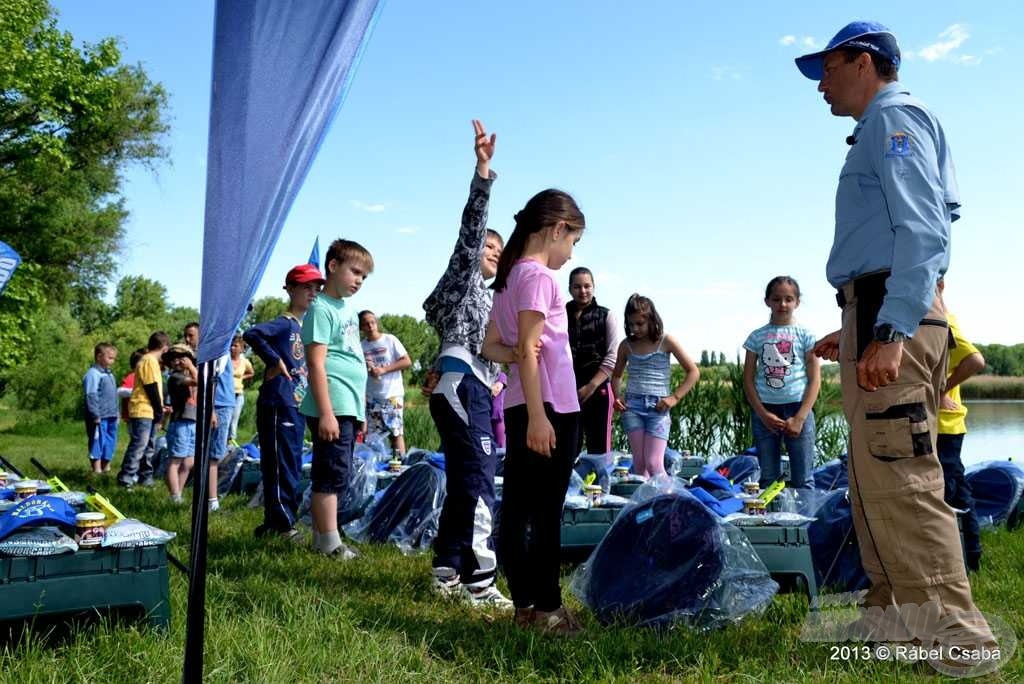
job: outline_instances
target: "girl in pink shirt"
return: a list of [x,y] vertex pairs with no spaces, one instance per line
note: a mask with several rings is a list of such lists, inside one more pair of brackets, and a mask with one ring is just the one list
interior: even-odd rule
[[562,506],[576,454],[579,406],[569,342],[567,313],[556,273],[569,259],[585,228],[585,219],[572,197],[562,191],[546,190],[534,196],[515,217],[516,226],[503,251],[492,287],[495,293],[482,354],[489,359],[510,365],[505,399],[506,451],[500,535],[503,551],[504,567],[515,608],[516,625],[536,627],[547,633],[574,634],[581,628],[562,605],[559,583],[560,533]]

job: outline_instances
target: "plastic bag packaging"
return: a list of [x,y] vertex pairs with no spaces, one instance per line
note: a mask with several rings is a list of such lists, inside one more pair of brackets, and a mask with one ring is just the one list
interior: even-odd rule
[[769,503],[772,511],[798,514],[810,518],[814,518],[815,511],[819,508],[824,500],[829,496],[830,492],[816,489],[796,488],[786,487]]
[[758,481],[760,477],[760,467],[757,457],[745,454],[729,457],[714,465],[714,469],[735,484],[741,484],[747,481]]
[[735,513],[727,515],[722,519],[726,522],[740,527],[747,526],[774,526],[795,527],[814,522],[814,518],[791,512],[773,512],[762,515],[749,515],[741,513]]
[[828,492],[824,492],[815,500],[808,499],[808,505],[802,513],[816,518],[808,527],[808,534],[818,587],[837,586],[839,591],[855,591],[869,587],[870,583],[863,569],[856,534],[853,527],[851,506],[845,488]]
[[815,488],[826,491],[830,491],[848,487],[848,477],[847,464],[845,460],[837,458],[827,462],[815,468],[812,472]]
[[346,535],[357,541],[396,544],[405,554],[429,549],[437,533],[440,516],[445,497],[446,476],[444,472],[430,464],[421,462],[410,467],[403,473],[371,503],[362,517],[342,527]]
[[165,544],[177,535],[173,532],[165,531],[142,522],[136,519],[127,518],[117,521],[108,527],[101,546],[105,548],[121,548],[155,546]]
[[1024,490],[1024,468],[1011,461],[988,461],[971,466],[966,473],[966,481],[970,485],[975,505],[975,510],[980,527],[989,527],[1008,521],[1012,515],[1014,526],[1017,522],[1015,513]]
[[603,491],[608,492],[610,487],[610,464],[614,462],[610,458],[611,454],[603,454],[591,455],[584,452],[579,457],[574,467],[574,473],[584,480],[591,474],[595,475],[593,483],[601,486]]
[[770,603],[778,588],[742,531],[722,521],[688,492],[680,480],[660,475],[640,487],[586,563],[578,568],[571,581],[572,592],[592,610],[602,625],[619,621],[630,625],[671,627],[679,624],[698,630],[715,629],[739,620],[749,613],[762,611]]
[[226,456],[218,463],[218,481],[217,488],[218,496],[223,496],[232,493],[238,492],[241,484],[240,472],[246,460],[246,453],[241,447],[230,449]]
[[52,526],[42,526],[30,528],[24,528],[15,532],[10,536],[0,542],[0,555],[21,557],[30,556],[46,556],[77,552],[78,548],[77,543],[57,528]]
[[87,495],[85,492],[75,491],[70,491],[66,492],[59,492],[51,493],[50,496],[62,499],[72,506],[76,507],[80,507],[85,505]]
[[582,495],[584,484],[583,480],[577,472],[574,469],[570,474],[570,480],[566,495],[565,497]]
[[[339,528],[359,518],[373,499],[377,486],[377,474],[375,470],[375,452],[357,450],[351,459],[349,484],[344,495],[338,500],[337,517]],[[307,525],[311,525],[311,510],[312,488],[311,484],[305,488],[299,508],[299,516]]]

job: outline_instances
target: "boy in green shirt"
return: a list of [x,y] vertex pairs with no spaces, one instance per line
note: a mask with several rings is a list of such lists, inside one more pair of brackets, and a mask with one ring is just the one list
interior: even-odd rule
[[365,419],[365,393],[367,372],[359,334],[358,311],[344,300],[359,290],[365,278],[373,269],[373,256],[363,247],[353,241],[338,239],[332,243],[326,254],[326,284],[303,318],[301,335],[309,374],[309,389],[300,406],[300,412],[305,416],[313,439],[313,456],[311,472],[314,548],[320,553],[341,560],[352,559],[358,554],[342,542],[337,526],[337,505],[349,485],[351,462],[358,427]]

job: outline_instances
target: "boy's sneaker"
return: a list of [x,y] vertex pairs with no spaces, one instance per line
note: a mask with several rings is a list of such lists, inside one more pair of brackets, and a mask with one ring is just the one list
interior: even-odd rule
[[175,495],[171,495],[170,499],[173,504],[178,505],[183,504],[183,498],[181,494],[177,494]]
[[482,589],[478,590],[463,586],[461,594],[462,601],[469,605],[479,608],[491,608],[503,611],[511,611],[515,608],[513,602],[501,594],[497,587],[493,584]]
[[566,636],[577,636],[583,629],[576,619],[562,606],[556,610],[548,612],[540,611],[535,611],[534,626],[543,633]]
[[437,594],[446,598],[457,598],[460,594],[462,585],[461,584],[459,575],[440,576],[434,574],[432,582],[432,590]]
[[[302,545],[306,540],[304,534],[297,529],[293,528],[286,531],[277,533],[277,536],[281,539],[292,542],[293,544]],[[353,553],[357,556],[359,555],[353,550],[348,549]]]

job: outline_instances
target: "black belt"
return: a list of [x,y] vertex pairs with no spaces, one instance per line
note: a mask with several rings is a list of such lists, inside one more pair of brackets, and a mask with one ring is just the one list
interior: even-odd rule
[[[858,361],[868,345],[874,338],[874,327],[886,293],[885,283],[892,271],[886,270],[862,276],[853,280],[853,291],[858,304],[856,314],[857,342],[857,355]],[[925,318],[918,323],[922,325],[948,327],[947,321],[939,319]],[[843,288],[839,288],[836,295],[837,304],[842,308],[846,307],[847,299]],[[952,334],[950,333],[950,342],[953,347]]]

